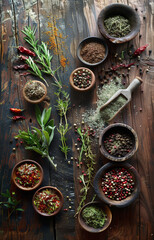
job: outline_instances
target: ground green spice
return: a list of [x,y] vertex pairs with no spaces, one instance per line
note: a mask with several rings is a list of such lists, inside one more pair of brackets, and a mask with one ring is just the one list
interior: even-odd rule
[[109,35],[117,38],[126,36],[131,30],[131,28],[129,20],[123,17],[124,16],[117,15],[119,16],[115,16],[107,18],[104,22],[104,25]]
[[103,119],[107,121],[114,117],[114,116],[118,111],[120,108],[124,106],[124,105],[127,101],[127,99],[122,95],[119,96],[113,101],[109,104],[101,111],[101,115]]
[[88,206],[90,207],[86,207],[82,212],[82,215],[83,219],[87,225],[96,229],[98,228],[102,228],[104,226],[106,219],[106,215],[102,209],[96,206]]
[[97,103],[96,109],[90,109],[86,111],[82,114],[82,118],[85,123],[91,128],[96,131],[96,136],[98,136],[100,131],[104,128],[106,124],[106,120],[101,116],[100,111],[100,107],[102,107],[113,95],[115,93],[120,89],[124,88],[124,87],[121,83],[121,78],[117,76],[115,80],[111,80],[110,83],[104,85],[102,88],[98,88],[97,95]]

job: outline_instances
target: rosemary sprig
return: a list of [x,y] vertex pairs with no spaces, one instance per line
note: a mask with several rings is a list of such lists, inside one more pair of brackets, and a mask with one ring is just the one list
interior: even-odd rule
[[7,200],[3,201],[1,199],[0,204],[1,209],[3,207],[4,207],[8,208],[10,211],[8,218],[14,213],[12,212],[19,211],[24,211],[24,209],[20,208],[18,208],[19,203],[20,205],[20,201],[18,201],[15,197],[15,192],[10,193],[8,189],[7,188],[6,193],[1,193],[1,198],[3,197]]
[[57,165],[53,161],[54,158],[50,156],[49,151],[49,147],[53,139],[54,135],[54,130],[55,128],[53,119],[49,120],[50,119],[51,111],[51,107],[47,109],[44,109],[42,113],[41,113],[40,109],[36,104],[35,112],[38,124],[40,125],[41,129],[35,127],[34,126],[32,131],[31,132],[28,128],[27,132],[19,130],[19,134],[14,138],[22,138],[24,141],[26,145],[25,149],[30,150],[32,150],[36,152],[42,156],[44,158],[46,157],[51,163],[54,168],[56,169]]
[[[77,130],[77,131],[80,136],[82,143],[79,159],[81,155],[81,159],[82,158],[84,153],[86,158],[85,162],[86,166],[86,170],[84,174],[80,175],[79,180],[82,182],[83,186],[80,191],[81,193],[81,199],[75,215],[77,215],[82,207],[85,203],[91,184],[94,172],[95,158],[95,153],[94,155],[92,149],[91,145],[91,141],[90,138],[88,134],[88,130],[87,130],[83,132],[82,131],[80,126]],[[82,155],[81,153],[82,150]]]

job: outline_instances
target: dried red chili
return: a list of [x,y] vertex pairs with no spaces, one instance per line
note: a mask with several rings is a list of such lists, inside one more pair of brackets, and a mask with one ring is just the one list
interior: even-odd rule
[[26,56],[21,55],[19,56],[20,60],[26,61],[25,60],[29,58]]
[[35,53],[28,49],[22,46],[19,46],[18,49],[21,53],[24,53],[28,55],[36,57],[35,56],[37,55]]
[[26,71],[29,67],[30,68],[28,64],[25,64],[21,65],[17,65],[12,67],[16,70],[21,69],[25,69]]
[[15,121],[18,120],[25,120],[25,117],[23,116],[14,116],[9,119],[11,119]]
[[135,50],[135,52],[133,54],[134,56],[138,56],[139,55],[147,48],[148,44],[147,44],[145,45],[144,45],[141,47]]
[[10,108],[10,111],[14,113],[20,113],[24,110],[22,109],[14,108]]
[[128,68],[136,63],[133,63],[135,62],[128,64],[122,64],[116,65],[110,68],[114,71],[115,71],[119,68],[126,67],[124,68]]

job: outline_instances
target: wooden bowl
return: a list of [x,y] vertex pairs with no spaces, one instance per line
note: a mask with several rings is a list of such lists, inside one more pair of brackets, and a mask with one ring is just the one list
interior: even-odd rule
[[[42,182],[43,178],[43,170],[41,166],[35,161],[27,159],[22,161],[21,161],[15,165],[12,171],[12,179],[15,185],[20,189],[26,191],[30,191],[34,190],[40,186]],[[17,178],[16,172],[19,167],[24,164],[27,164],[25,163],[30,164],[35,164],[39,170],[40,172],[40,178],[38,182],[32,187],[25,187],[21,185],[16,181],[16,176]]]
[[[23,95],[24,99],[30,103],[35,104],[37,104],[43,101],[45,98],[47,94],[47,89],[45,85],[45,84],[40,81],[35,80],[31,80],[29,81],[25,84],[25,85],[23,89]],[[27,85],[32,83],[33,82],[40,84],[41,88],[42,86],[45,92],[44,95],[40,98],[36,100],[29,99],[26,94],[25,92]]]
[[[89,37],[84,39],[79,43],[79,45],[77,49],[77,56],[82,63],[86,65],[91,67],[96,66],[104,62],[107,57],[108,53],[108,47],[104,38],[93,37]],[[81,55],[81,49],[87,44],[89,43],[98,43],[102,44],[105,48],[105,54],[104,58],[100,61],[96,63],[91,63],[84,60]]]
[[[108,228],[112,220],[112,214],[108,206],[102,203],[103,202],[99,202],[95,201],[97,202],[93,202],[87,203],[87,204],[83,206],[78,215],[78,220],[81,227],[85,230],[89,232],[96,233],[102,232]],[[101,228],[96,228],[98,229],[89,226],[86,224],[82,216],[82,214],[83,210],[87,207],[89,207],[90,206],[95,206],[101,208],[106,215],[106,220],[104,226]]]
[[[70,84],[72,88],[78,91],[83,92],[91,90],[94,86],[95,84],[95,76],[93,72],[89,69],[84,67],[80,67],[76,69],[71,73],[69,81],[70,81]],[[80,88],[76,86],[75,86],[73,78],[75,72],[76,73],[78,71],[82,71],[83,69],[89,71],[91,75],[91,82],[90,86],[89,86],[85,88]]]
[[[45,186],[37,190],[33,196],[32,200],[32,204],[36,212],[42,216],[49,217],[56,215],[61,209],[63,205],[64,199],[62,194],[56,187],[50,186]],[[50,190],[59,197],[60,201],[60,205],[58,209],[57,207],[57,210],[50,214],[49,214],[39,211],[37,207],[36,207],[34,202],[35,200],[36,195],[40,192],[44,190],[45,190],[48,189]]]
[[[140,185],[139,176],[135,168],[131,165],[127,163],[108,163],[99,169],[95,176],[94,181],[94,189],[97,195],[102,201],[111,206],[119,207],[119,208],[128,206],[129,205],[134,202],[137,197],[138,197],[140,189]],[[102,178],[105,174],[107,172],[116,168],[123,168],[127,170],[131,175],[134,182],[134,187],[133,191],[130,196],[126,197],[126,198],[119,201],[113,199],[113,200],[107,197],[106,196],[103,191],[102,188]]]
[[[120,44],[118,43],[123,43],[129,41],[135,37],[138,33],[140,29],[140,20],[139,16],[135,10],[131,7],[127,5],[123,4],[114,3],[112,4],[111,4],[102,9],[98,17],[98,26],[99,30],[102,35],[103,36],[110,41],[110,42]],[[105,20],[110,17],[117,16],[115,15],[119,15],[124,17],[129,20],[131,28],[131,30],[126,36],[118,38],[109,35],[105,28],[104,23]]]
[[[99,139],[99,146],[101,154],[107,158],[108,159],[115,162],[122,162],[127,160],[133,156],[137,150],[138,148],[138,138],[136,133],[133,128],[125,124],[121,123],[114,123],[116,124],[112,124],[105,128],[101,133]],[[121,157],[117,157],[112,155],[106,150],[104,145],[104,141],[106,138],[108,136],[113,133],[124,133],[131,137],[133,144],[132,148],[125,156]]]

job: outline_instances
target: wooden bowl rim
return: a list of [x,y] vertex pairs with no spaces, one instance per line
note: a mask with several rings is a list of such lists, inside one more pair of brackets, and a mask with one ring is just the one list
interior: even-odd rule
[[[17,163],[16,163],[12,171],[12,179],[14,183],[16,186],[17,187],[22,190],[25,191],[30,191],[34,190],[40,186],[43,180],[44,173],[42,168],[40,164],[33,160],[29,159],[26,159],[21,161]],[[39,168],[40,172],[40,179],[39,181],[35,186],[27,188],[20,186],[15,180],[15,176],[16,176],[15,172],[17,168],[21,165],[22,165],[26,163],[32,163],[36,165]]]
[[[63,195],[59,189],[53,186],[44,186],[40,188],[34,193],[32,200],[32,204],[34,208],[35,211],[42,216],[49,217],[53,216],[57,214],[58,214],[61,209],[63,205],[64,199]],[[45,189],[50,189],[52,190],[59,196],[60,200],[60,205],[58,209],[51,214],[49,214],[43,213],[38,210],[34,204],[34,199],[37,193]]]
[[[135,199],[138,197],[140,190],[140,178],[138,173],[136,169],[131,164],[127,163],[112,163],[110,162],[101,167],[97,172],[94,178],[94,189],[96,193],[100,200],[101,200],[110,206],[113,206],[121,208],[126,207],[136,200]],[[135,184],[134,190],[130,196],[125,199],[120,201],[112,200],[106,197],[101,188],[100,183],[102,176],[103,178],[104,173],[114,168],[118,168],[116,167],[121,167],[125,168],[128,172],[130,172],[133,177]]]
[[[78,91],[83,92],[85,92],[93,88],[95,84],[95,76],[93,72],[93,71],[86,67],[79,67],[75,69],[74,69],[71,74],[70,77],[69,81],[70,79],[70,84],[72,87],[73,88]],[[81,89],[75,86],[73,82],[73,75],[76,71],[81,70],[83,69],[86,69],[87,70],[91,73],[92,79],[91,85],[89,87],[85,88],[81,88]]]
[[[110,209],[107,205],[103,203],[98,201],[93,201],[95,202],[90,202],[84,205],[81,209],[78,215],[78,220],[81,227],[85,230],[89,232],[96,233],[102,232],[106,230],[109,226],[111,224],[112,218],[112,214]],[[89,205],[94,205],[102,208],[106,215],[107,215],[107,219],[103,227],[102,228],[98,228],[96,229],[87,225],[84,221],[82,217],[82,212],[87,206],[91,206]]]
[[[119,3],[113,3],[111,4],[110,4],[104,8],[103,8],[99,14],[97,21],[98,28],[102,36],[109,40],[111,42],[117,44],[123,43],[131,40],[136,37],[140,29],[141,24],[139,15],[138,14],[131,6],[125,4]],[[105,16],[107,11],[108,12],[112,10],[112,9],[116,8],[123,9],[123,11],[121,12],[123,16],[129,11],[131,12],[131,17],[133,14],[134,19],[133,24],[135,21],[135,24],[130,33],[123,37],[117,38],[110,35],[108,33],[105,29],[104,24],[102,20],[102,17],[104,21],[104,14]]]
[[[101,154],[107,158],[108,159],[115,162],[121,162],[125,161],[129,159],[135,154],[138,149],[138,139],[137,134],[134,129],[130,126],[126,124],[122,123],[114,123],[116,124],[111,124],[105,128],[104,128],[100,134],[99,139],[99,146]],[[116,126],[118,128],[124,128],[122,129],[126,128],[129,132],[130,130],[131,135],[133,135],[134,139],[134,146],[132,150],[133,151],[131,151],[123,157],[115,157],[109,154],[104,147],[103,143],[102,142],[103,137],[107,132],[108,131],[115,128],[116,130]]]
[[[36,104],[42,102],[45,98],[47,94],[47,86],[46,88],[45,84],[38,80],[29,80],[24,86],[23,91],[23,95],[26,101],[30,103]],[[32,100],[27,97],[25,93],[25,89],[27,85],[31,83],[32,82],[37,82],[38,83],[44,88],[45,92],[45,93],[40,99],[36,100]]]
[[[77,50],[77,56],[80,61],[84,64],[88,66],[92,66],[90,67],[96,66],[104,62],[106,59],[108,55],[108,46],[105,39],[103,38],[104,37],[100,38],[93,36],[89,36],[91,37],[87,37],[82,40],[79,44]],[[100,61],[96,63],[91,63],[87,62],[81,57],[80,52],[83,45],[85,45],[86,41],[87,43],[90,42],[97,42],[102,44],[105,48],[105,54],[104,58]]]

